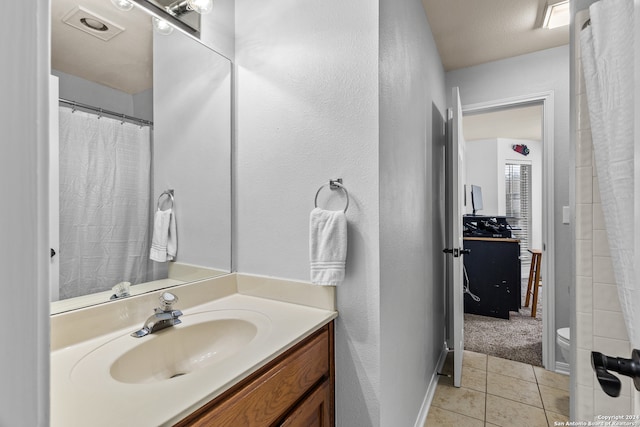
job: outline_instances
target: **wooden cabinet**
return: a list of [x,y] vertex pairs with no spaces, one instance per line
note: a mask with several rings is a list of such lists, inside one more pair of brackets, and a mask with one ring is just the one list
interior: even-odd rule
[[325,381],[319,386],[315,388],[311,395],[310,395],[295,408],[290,412],[280,425],[283,427],[324,427],[331,426],[330,404],[331,396],[329,382]]
[[334,425],[334,360],[333,321],[249,377],[181,421],[175,426],[256,427],[284,426],[291,427],[329,427]]

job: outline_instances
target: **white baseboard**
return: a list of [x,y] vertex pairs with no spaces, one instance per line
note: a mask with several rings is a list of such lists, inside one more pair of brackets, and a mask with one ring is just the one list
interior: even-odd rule
[[570,375],[570,366],[568,363],[556,361],[555,368],[555,372],[561,374]]
[[423,427],[426,423],[428,413],[438,382],[439,375],[438,374],[441,370],[445,362],[448,351],[445,344],[442,350],[438,361],[435,369],[433,373],[419,412],[418,417],[415,424],[415,427]]

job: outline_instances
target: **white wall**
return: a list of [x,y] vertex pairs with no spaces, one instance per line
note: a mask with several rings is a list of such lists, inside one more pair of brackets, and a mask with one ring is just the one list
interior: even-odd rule
[[[350,195],[348,218],[349,246],[345,281],[336,289],[339,315],[336,324],[336,415],[340,426],[361,426],[378,425],[380,421],[380,283],[378,152],[378,4],[367,0],[310,2],[287,0],[236,0],[236,76],[237,80],[236,203],[237,232],[235,249],[238,271],[301,280],[309,280],[308,220],[316,190],[332,178],[342,177]],[[340,209],[344,203],[342,196],[325,188],[319,203],[323,208]]]
[[15,3],[10,13],[0,16],[0,55],[3,59],[3,65],[0,69],[0,132],[0,179],[3,184],[3,199],[8,202],[0,214],[3,230],[0,248],[0,268],[2,272],[3,312],[4,325],[0,329],[2,348],[0,356],[0,426],[47,426],[49,418],[49,323],[48,272],[49,268],[48,221],[48,84],[50,71],[49,60],[49,2],[31,0]]
[[[483,215],[506,215],[506,193],[504,173],[506,163],[531,165],[531,187],[532,231],[531,248],[541,248],[542,236],[542,146],[540,141],[503,138],[493,138],[495,139],[465,141],[465,160],[467,195],[466,213],[472,213],[472,206],[470,196],[470,188],[472,184],[482,186],[483,208],[478,214]],[[524,156],[514,151],[511,147],[517,144],[526,144],[530,151],[529,156]],[[528,274],[528,268],[523,273]]]
[[480,215],[498,215],[499,208],[498,193],[498,170],[497,139],[489,139],[485,140],[465,141],[465,159],[466,181],[467,205],[466,203],[465,213],[469,214],[473,213],[470,192],[471,194],[471,185],[477,185],[481,187],[482,193],[483,209],[476,213]]
[[[445,145],[443,126],[446,109],[444,71],[420,0],[380,0],[380,159],[380,319],[381,389],[380,396],[381,426],[411,426],[415,424],[444,343],[444,227],[444,173],[443,152]],[[363,424],[340,423],[345,426]]]
[[234,17],[235,13],[234,0],[214,0],[212,9],[210,13],[201,16],[201,41],[207,46],[226,57],[233,60],[235,55],[235,21]]
[[569,45],[555,48],[449,72],[446,73],[447,87],[460,86],[462,105],[467,105],[523,96],[552,90],[554,94],[554,203],[553,207],[555,234],[555,316],[556,328],[570,326],[570,304],[569,289],[573,276],[572,266],[573,246],[570,226],[562,223],[562,208],[570,203],[570,141],[570,86]]
[[174,31],[170,36],[154,35],[154,91],[153,198],[154,211],[158,196],[167,189],[175,189],[175,203],[174,210],[176,217],[178,249],[175,261],[224,270],[231,270],[231,200],[230,167],[231,145],[231,65],[228,60],[178,31]]

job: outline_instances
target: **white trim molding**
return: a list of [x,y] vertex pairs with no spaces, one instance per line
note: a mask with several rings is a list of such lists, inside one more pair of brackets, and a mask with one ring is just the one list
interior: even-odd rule
[[439,375],[445,362],[448,352],[446,344],[445,342],[436,366],[436,368],[432,374],[429,384],[414,427],[421,427],[425,426],[428,414],[438,383]]
[[[634,78],[635,113],[634,124],[634,190],[634,208],[635,224],[639,224],[640,216],[640,116],[640,73],[637,71],[640,70],[640,0],[634,0],[634,65],[635,69]],[[640,261],[640,226],[634,227],[634,247],[635,265],[638,266]],[[640,393],[636,392],[633,395],[632,407],[635,415],[640,415]]]
[[560,374],[569,375],[570,375],[570,366],[568,363],[564,362],[557,361],[555,365],[555,372]]

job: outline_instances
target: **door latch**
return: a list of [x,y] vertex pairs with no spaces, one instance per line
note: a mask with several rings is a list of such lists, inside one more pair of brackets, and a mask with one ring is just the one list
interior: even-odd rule
[[453,254],[454,258],[455,258],[459,257],[460,253],[460,252],[459,248],[446,248],[442,250],[444,253]]
[[443,253],[453,254],[455,258],[459,257],[462,255],[468,254],[472,251],[470,249],[452,248],[445,248],[444,250],[443,248]]

